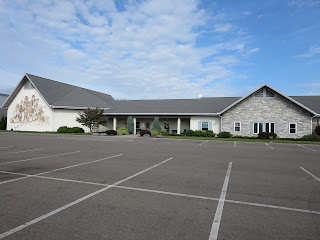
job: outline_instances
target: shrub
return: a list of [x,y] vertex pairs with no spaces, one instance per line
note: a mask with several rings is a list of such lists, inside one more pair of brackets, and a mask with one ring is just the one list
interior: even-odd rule
[[320,125],[317,125],[315,128],[314,132],[316,132],[314,133],[320,136]]
[[193,130],[189,130],[186,132],[186,136],[195,136],[195,132]]
[[2,117],[0,121],[0,130],[6,130],[7,126],[7,117],[2,116]]
[[166,136],[168,134],[166,130],[161,130],[160,133],[161,135]]
[[207,136],[206,132],[204,132],[200,130],[196,130],[195,132],[194,130],[194,136],[201,137],[206,137]]
[[153,122],[152,123],[151,130],[158,130],[160,133],[161,129],[161,125],[158,117],[155,117]]
[[127,128],[129,133],[132,134],[134,131],[134,122],[132,116],[129,116],[127,120],[126,127]]
[[119,130],[126,131],[127,133],[131,132],[126,128],[118,128],[120,129],[116,129]]
[[159,131],[155,129],[156,130],[152,130],[151,132],[151,136],[155,136],[160,134],[160,131]]
[[211,130],[208,130],[205,132],[207,137],[215,137],[216,134]]
[[73,133],[84,133],[84,129],[83,129],[79,127],[74,127],[69,130]]
[[143,135],[147,134],[151,136],[151,132],[148,130],[141,130],[140,133],[141,136],[145,136]]
[[128,131],[119,129],[117,131],[117,135],[127,135],[130,133]]
[[221,132],[217,135],[219,138],[231,138],[232,136],[230,132],[223,131]]
[[108,135],[117,135],[117,131],[113,130],[107,130],[106,133]]
[[320,141],[320,136],[316,134],[312,134],[308,135],[304,135],[301,139],[301,140],[306,141]]
[[257,139],[257,137],[245,136],[232,136],[232,138],[236,138],[245,139]]
[[266,132],[261,132],[258,134],[258,138],[261,139],[270,139],[271,136],[273,139],[276,139],[277,135],[278,134]]
[[56,131],[59,133],[84,133],[84,130],[82,128],[78,127],[72,127],[72,128],[65,126],[61,126],[63,127],[58,127],[60,128]]
[[170,136],[178,136],[178,134],[176,133],[169,133]]

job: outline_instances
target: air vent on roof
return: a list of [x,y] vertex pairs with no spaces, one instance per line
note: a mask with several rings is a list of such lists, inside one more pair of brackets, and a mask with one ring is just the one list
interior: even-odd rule
[[255,93],[255,97],[263,97],[263,89],[259,90],[259,91]]
[[266,89],[266,97],[275,97],[275,96],[274,92],[268,89]]
[[26,81],[25,86],[24,84],[24,89],[33,89],[34,87],[33,85],[30,81]]

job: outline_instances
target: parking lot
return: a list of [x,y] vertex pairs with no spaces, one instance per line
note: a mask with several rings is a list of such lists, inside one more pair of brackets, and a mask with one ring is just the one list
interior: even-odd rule
[[0,222],[0,238],[9,239],[320,239],[320,145],[285,144],[223,141],[188,140],[77,135],[4,133],[0,134]]

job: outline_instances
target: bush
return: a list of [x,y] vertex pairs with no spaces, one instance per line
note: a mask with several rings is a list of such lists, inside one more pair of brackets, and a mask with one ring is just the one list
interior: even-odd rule
[[151,131],[151,136],[155,136],[160,134],[161,133],[157,130],[155,129]]
[[317,125],[315,128],[314,132],[316,132],[314,133],[320,136],[320,125]]
[[207,137],[215,137],[216,134],[211,130],[208,130],[205,132]]
[[7,117],[2,116],[2,117],[0,121],[0,130],[6,130],[7,126]]
[[224,132],[220,132],[217,136],[220,138],[231,138],[232,136],[230,132],[222,131]]
[[108,135],[117,135],[117,131],[113,130],[107,130],[106,133]]
[[127,133],[131,132],[126,128],[118,128],[120,129],[116,129],[119,130],[126,131]]
[[166,136],[168,134],[166,130],[161,130],[160,134],[164,136]]
[[206,132],[204,132],[200,130],[196,130],[195,132],[194,130],[194,136],[201,137],[206,137],[207,136]]
[[304,135],[301,139],[301,140],[306,141],[320,141],[320,136],[316,134],[312,134],[308,135]]
[[140,133],[141,136],[145,136],[143,135],[147,134],[151,136],[151,132],[148,130],[141,130]]
[[257,137],[243,136],[232,136],[232,138],[246,139],[257,139]]
[[158,130],[160,133],[161,129],[161,125],[158,117],[155,117],[153,122],[152,123],[151,130]]
[[72,128],[65,126],[61,126],[63,127],[58,127],[60,128],[56,131],[59,133],[84,133],[84,130],[82,128],[78,127],[72,127]]
[[169,133],[170,136],[178,136],[178,134],[176,133]]
[[258,138],[261,139],[270,139],[271,136],[274,140],[275,139],[277,138],[277,134],[273,133],[265,132],[261,132],[258,134]]
[[188,136],[195,136],[195,134],[193,130],[188,130],[185,135]]
[[132,116],[129,116],[126,123],[126,128],[127,128],[129,133],[132,134],[133,134],[134,130],[134,122]]
[[118,129],[117,131],[117,135],[128,135],[129,133],[129,131],[121,129]]

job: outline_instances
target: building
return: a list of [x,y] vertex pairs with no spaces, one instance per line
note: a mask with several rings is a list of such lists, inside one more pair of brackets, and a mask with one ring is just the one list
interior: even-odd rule
[[[2,106],[7,109],[8,123],[7,128],[15,130],[36,131],[56,131],[61,126],[76,127],[84,127],[76,121],[78,113],[89,107],[98,107],[104,109],[104,115],[108,117],[108,124],[100,129],[117,129],[124,126],[127,117],[132,116],[135,123],[135,133],[143,129],[150,129],[154,117],[158,115],[163,130],[173,133],[181,133],[187,130],[212,130],[216,133],[227,131],[240,136],[256,136],[260,132],[275,132],[279,137],[298,138],[312,133],[316,125],[320,124],[320,96],[287,96],[266,84],[243,97],[213,97],[197,99],[138,100],[132,100],[116,101],[109,95],[40,77],[29,74],[25,74],[21,81]],[[84,128],[87,133],[89,128]]]

